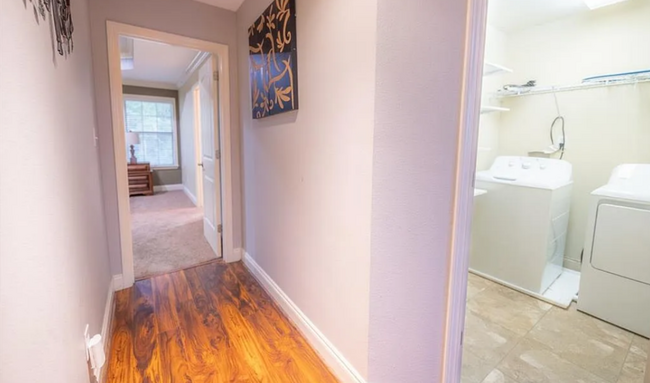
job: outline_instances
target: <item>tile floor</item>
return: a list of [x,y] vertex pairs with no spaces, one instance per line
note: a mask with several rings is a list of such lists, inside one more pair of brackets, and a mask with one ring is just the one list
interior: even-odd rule
[[567,311],[497,284],[470,273],[468,291],[462,383],[643,383],[650,342],[644,338],[577,311],[573,304]]

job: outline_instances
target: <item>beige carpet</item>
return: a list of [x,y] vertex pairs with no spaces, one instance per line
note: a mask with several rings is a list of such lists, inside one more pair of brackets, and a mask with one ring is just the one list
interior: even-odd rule
[[132,224],[135,278],[139,279],[150,276],[157,275],[191,267],[216,258],[215,254],[203,235],[203,217],[202,210],[194,206],[187,196],[181,191],[157,193],[153,196],[130,197]]

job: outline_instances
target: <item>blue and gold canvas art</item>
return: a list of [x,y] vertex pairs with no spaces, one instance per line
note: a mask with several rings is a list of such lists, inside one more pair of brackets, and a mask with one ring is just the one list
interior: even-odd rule
[[258,119],[298,109],[298,91],[295,0],[275,0],[262,14],[249,29],[250,78],[252,101],[252,115],[254,119]]

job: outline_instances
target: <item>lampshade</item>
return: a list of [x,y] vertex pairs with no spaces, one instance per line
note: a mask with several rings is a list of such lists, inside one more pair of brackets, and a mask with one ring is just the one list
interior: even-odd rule
[[127,132],[126,135],[126,141],[127,145],[136,145],[140,144],[140,140],[139,135],[138,133],[131,132]]

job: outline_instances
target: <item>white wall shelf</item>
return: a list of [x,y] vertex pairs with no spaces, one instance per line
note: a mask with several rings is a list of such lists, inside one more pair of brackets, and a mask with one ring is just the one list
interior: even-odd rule
[[512,73],[513,71],[510,69],[500,65],[492,63],[486,62],[484,62],[484,67],[483,74],[484,76],[488,76],[498,74]]
[[504,98],[516,97],[563,92],[585,90],[605,87],[629,85],[633,85],[650,82],[650,78],[644,78],[642,79],[635,79],[617,80],[598,82],[587,82],[579,84],[562,86],[537,87],[521,90],[500,90],[493,94],[497,97]]
[[481,108],[481,114],[493,113],[494,112],[507,112],[511,110],[508,108],[493,106],[482,105]]

